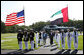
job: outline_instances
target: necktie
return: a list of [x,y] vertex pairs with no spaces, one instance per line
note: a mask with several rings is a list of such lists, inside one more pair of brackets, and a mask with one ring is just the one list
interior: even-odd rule
[[57,35],[59,34],[56,34],[56,38],[57,40]]
[[70,31],[68,34],[68,40],[70,40]]
[[62,35],[62,44],[64,44],[64,43],[63,32]]
[[76,31],[74,32],[75,34],[75,43],[77,43],[77,41],[76,38],[77,40],[76,35]]

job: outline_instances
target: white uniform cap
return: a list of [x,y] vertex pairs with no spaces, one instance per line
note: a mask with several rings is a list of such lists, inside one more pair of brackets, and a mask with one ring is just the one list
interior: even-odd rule
[[32,30],[34,29],[29,29]]
[[63,29],[60,31],[65,31]]
[[23,30],[19,30],[17,31],[21,31]]
[[73,30],[76,30],[76,28],[73,28]]

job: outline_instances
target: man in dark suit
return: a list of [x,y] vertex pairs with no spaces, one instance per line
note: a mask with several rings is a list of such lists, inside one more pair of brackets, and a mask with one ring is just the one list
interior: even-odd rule
[[53,39],[54,35],[55,35],[53,31],[51,30],[49,34],[50,42],[51,46],[53,43]]
[[43,40],[44,46],[46,44],[47,34],[45,30],[43,33]]
[[42,45],[41,43],[42,41],[42,37],[41,36],[42,34],[40,30],[39,35],[39,39],[40,47]]
[[19,50],[22,50],[22,42],[23,34],[22,30],[18,30],[18,32],[17,37],[19,46]]

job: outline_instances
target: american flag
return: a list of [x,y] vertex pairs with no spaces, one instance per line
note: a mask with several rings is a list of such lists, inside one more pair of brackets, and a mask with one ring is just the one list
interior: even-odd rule
[[23,23],[25,22],[24,17],[24,10],[21,11],[16,13],[12,13],[8,15],[7,16],[6,23],[5,21],[5,26],[11,26],[16,24]]

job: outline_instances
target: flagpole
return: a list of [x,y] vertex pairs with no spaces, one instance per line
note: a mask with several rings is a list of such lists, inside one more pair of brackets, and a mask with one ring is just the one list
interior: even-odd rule
[[[69,10],[68,12],[68,20],[69,18]],[[67,3],[67,7],[68,9],[68,5]]]
[[23,5],[24,15],[24,27],[25,25],[25,10]]

